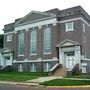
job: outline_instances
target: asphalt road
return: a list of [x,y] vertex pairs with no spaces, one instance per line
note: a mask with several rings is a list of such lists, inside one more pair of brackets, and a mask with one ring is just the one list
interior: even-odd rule
[[0,90],[49,90],[45,88],[34,87],[26,86],[14,85],[6,85],[0,84]]
[[[46,89],[49,90],[90,90],[90,88],[48,88],[50,89]],[[43,90],[43,89],[42,88],[42,90]]]
[[5,85],[1,84],[0,86],[0,90],[90,90],[90,88],[70,88],[72,89],[68,88],[67,89],[65,88],[43,88],[35,87],[25,86],[13,85]]

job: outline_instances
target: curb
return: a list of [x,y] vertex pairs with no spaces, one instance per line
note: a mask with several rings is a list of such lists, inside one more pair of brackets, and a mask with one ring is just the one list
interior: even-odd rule
[[0,84],[12,85],[16,85],[29,86],[40,87],[44,87],[44,85],[39,85],[39,83],[26,83],[18,82],[14,82],[4,81],[0,81]]
[[90,85],[84,85],[82,86],[45,86],[48,88],[90,88]]

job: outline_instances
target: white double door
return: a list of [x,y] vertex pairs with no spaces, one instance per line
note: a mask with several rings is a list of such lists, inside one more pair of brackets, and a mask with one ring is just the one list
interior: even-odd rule
[[73,51],[69,52],[66,52],[65,55],[65,60],[66,68],[70,69],[71,68],[75,65],[75,52]]

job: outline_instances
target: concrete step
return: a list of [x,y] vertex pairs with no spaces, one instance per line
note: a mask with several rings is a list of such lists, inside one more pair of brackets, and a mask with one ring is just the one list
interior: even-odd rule
[[67,71],[66,67],[63,66],[62,68],[58,68],[54,74],[52,75],[55,76],[60,76],[65,77],[67,75]]

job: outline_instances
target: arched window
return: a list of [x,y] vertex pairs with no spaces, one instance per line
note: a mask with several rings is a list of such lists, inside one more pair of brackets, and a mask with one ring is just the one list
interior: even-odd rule
[[50,28],[46,28],[44,31],[44,53],[51,53],[51,29]]
[[20,55],[24,55],[24,33],[22,31],[19,35],[19,40],[18,45],[19,43],[18,48],[18,54]]
[[36,30],[33,30],[31,33],[31,41],[30,50],[30,54],[36,54],[37,48],[37,34]]

